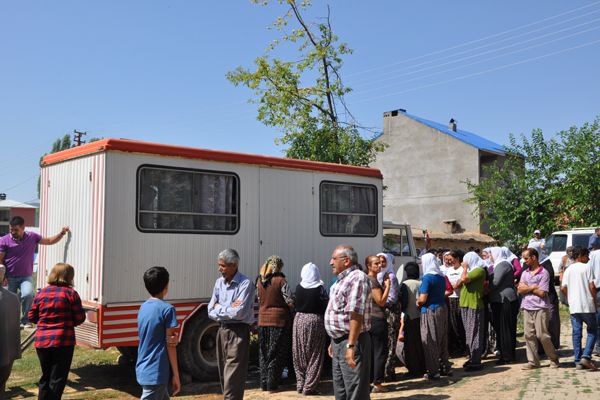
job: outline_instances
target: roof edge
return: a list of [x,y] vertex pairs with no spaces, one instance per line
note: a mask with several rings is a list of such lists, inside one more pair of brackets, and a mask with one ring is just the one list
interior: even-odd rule
[[103,139],[97,141],[44,156],[41,163],[42,167],[97,153],[109,151],[115,151],[150,154],[172,157],[177,157],[243,164],[251,164],[275,167],[310,170],[373,177],[382,179],[382,174],[379,169],[315,161],[302,160],[261,155],[195,148],[124,139]]

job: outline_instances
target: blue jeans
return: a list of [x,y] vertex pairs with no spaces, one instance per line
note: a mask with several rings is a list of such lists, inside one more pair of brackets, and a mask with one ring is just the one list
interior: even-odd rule
[[[579,363],[582,358],[592,359],[592,353],[597,337],[597,328],[596,313],[577,313],[570,315],[572,327],[572,334],[574,357],[575,364]],[[587,336],[585,348],[582,355],[582,335],[583,323],[586,323]]]
[[169,400],[169,395],[167,385],[163,384],[164,385],[141,385],[143,390],[140,400]]
[[[600,353],[600,307],[599,307],[596,312],[596,320],[598,329],[597,332],[596,344],[595,348],[597,353]],[[597,296],[598,304],[600,304],[600,290],[597,291]]]
[[21,324],[27,324],[29,321],[28,317],[28,313],[31,307],[33,300],[33,294],[34,289],[33,284],[33,280],[31,276],[15,277],[7,276],[8,284],[8,290],[13,293],[17,294],[17,290],[21,291],[20,292],[20,300],[21,304],[22,312]]

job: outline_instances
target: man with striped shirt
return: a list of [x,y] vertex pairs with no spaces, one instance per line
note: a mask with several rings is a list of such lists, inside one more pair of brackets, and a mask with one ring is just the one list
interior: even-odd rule
[[325,327],[332,341],[329,347],[329,353],[332,358],[332,371],[334,387],[335,400],[349,400],[353,399],[362,400],[370,398],[371,341],[369,334],[371,322],[371,292],[369,280],[366,274],[362,272],[358,266],[358,257],[352,246],[346,245],[339,245],[334,249],[330,262],[333,270],[333,274],[337,276],[337,281],[331,288],[328,306],[324,317]]

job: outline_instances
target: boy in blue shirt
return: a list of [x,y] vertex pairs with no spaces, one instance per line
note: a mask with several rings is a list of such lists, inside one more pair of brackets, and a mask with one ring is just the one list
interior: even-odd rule
[[167,384],[172,370],[171,384],[174,397],[180,390],[180,384],[176,350],[177,326],[176,312],[174,307],[163,300],[168,291],[169,273],[164,267],[152,267],[145,272],[143,277],[146,288],[151,296],[140,308],[138,315],[138,327],[139,339],[138,356],[136,366],[136,372],[137,382],[143,387],[142,400],[164,400],[169,399]]

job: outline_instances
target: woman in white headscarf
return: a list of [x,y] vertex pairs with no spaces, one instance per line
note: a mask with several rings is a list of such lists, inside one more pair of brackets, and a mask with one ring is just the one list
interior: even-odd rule
[[428,253],[421,257],[424,273],[419,291],[419,297],[416,304],[421,307],[421,324],[420,328],[427,372],[424,377],[427,379],[437,379],[442,375],[448,375],[450,366],[448,359],[448,347],[447,343],[448,333],[447,329],[448,321],[448,317],[445,296],[446,280],[438,265],[434,254]]
[[293,361],[297,384],[297,391],[305,395],[316,394],[316,388],[320,380],[325,352],[326,336],[323,317],[328,301],[328,296],[320,276],[319,268],[314,263],[308,263],[303,266],[301,273],[301,283],[296,287],[295,298],[296,312],[293,325],[292,348]]
[[395,350],[400,324],[400,318],[401,310],[399,298],[400,294],[400,287],[395,273],[394,256],[389,253],[378,253],[377,255],[381,262],[381,272],[377,274],[377,279],[382,286],[386,275],[389,277],[391,285],[384,310],[388,328],[388,352],[385,365],[385,376],[387,381],[396,381],[395,367],[398,364]]
[[493,264],[490,259],[490,253],[491,247],[486,247],[488,248],[484,248],[481,252],[481,256],[480,256],[484,263],[484,265],[486,268],[490,266],[490,264]]
[[489,296],[494,328],[499,351],[499,358],[496,364],[501,365],[513,362],[515,358],[516,338],[517,318],[519,306],[517,292],[514,283],[514,270],[512,264],[509,262],[510,252],[506,247],[499,248],[495,246],[492,250],[492,260],[494,263],[494,269],[489,281]]
[[515,280],[518,281],[520,278],[522,271],[523,270],[522,265],[519,259],[511,250],[506,247],[502,247],[503,251],[505,251],[507,255],[507,261],[512,265],[513,269],[513,275]]
[[469,354],[469,358],[464,365],[465,370],[477,370],[482,368],[481,359],[484,349],[484,304],[483,300],[486,277],[486,272],[484,268],[484,261],[474,252],[468,252],[463,258],[463,273],[461,279],[462,287],[459,301],[466,337],[466,342]]

